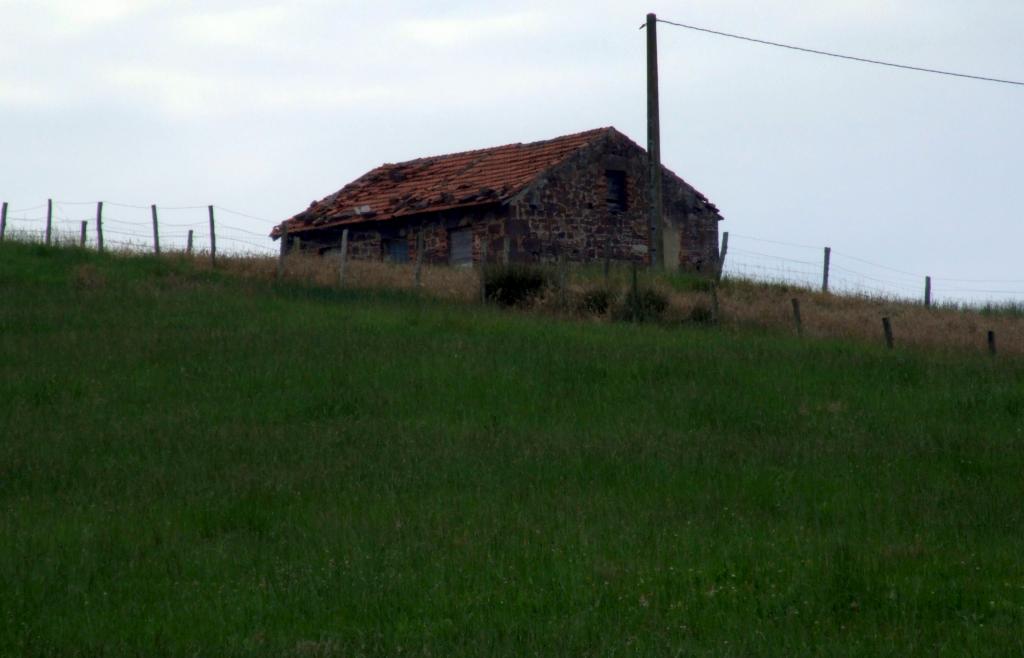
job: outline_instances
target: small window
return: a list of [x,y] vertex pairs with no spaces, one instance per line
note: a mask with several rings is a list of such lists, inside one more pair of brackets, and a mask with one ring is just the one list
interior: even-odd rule
[[449,263],[453,266],[472,266],[473,260],[473,235],[471,229],[463,229],[454,231],[449,234]]
[[607,189],[606,198],[607,210],[612,213],[620,213],[627,210],[627,194],[626,175],[625,171],[619,170],[608,170],[605,172]]
[[404,239],[393,239],[384,241],[384,251],[386,259],[391,263],[409,263],[409,250],[408,241]]

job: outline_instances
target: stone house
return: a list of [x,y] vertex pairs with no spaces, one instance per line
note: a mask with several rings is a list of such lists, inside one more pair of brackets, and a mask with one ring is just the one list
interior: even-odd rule
[[[408,262],[416,259],[417,243],[422,239],[424,263],[466,265],[478,263],[485,253],[488,261],[549,262],[562,256],[571,261],[649,261],[651,233],[648,229],[646,189],[648,170],[646,151],[617,130],[609,127],[527,144],[514,144],[379,166],[274,228],[272,238],[286,238],[285,250],[338,251],[343,229],[348,229],[348,258]],[[714,204],[675,174],[663,167],[664,240],[667,266],[694,271],[713,271],[718,261],[718,223],[722,218]]]

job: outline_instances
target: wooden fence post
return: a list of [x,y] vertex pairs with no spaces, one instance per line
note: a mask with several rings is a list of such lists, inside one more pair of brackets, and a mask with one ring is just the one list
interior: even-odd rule
[[728,249],[729,236],[729,232],[723,232],[723,237],[720,252],[718,268],[716,274],[716,281],[720,281],[722,277],[724,270],[725,261]]
[[342,233],[340,248],[339,277],[339,286],[344,285],[344,278],[347,260],[348,242],[349,229],[345,228]]
[[282,231],[280,236],[279,255],[277,264],[276,277],[279,281],[283,277],[284,271],[284,264],[287,250],[288,232],[287,222],[282,224]]
[[604,247],[604,268],[603,272],[606,287],[608,285],[610,274],[611,250],[611,232],[609,231],[606,236]]
[[414,284],[417,289],[421,287],[422,281],[421,277],[423,260],[424,244],[423,229],[422,228],[417,232],[416,243],[416,257],[414,273]]
[[894,341],[892,327],[889,317],[883,317],[882,320],[885,339],[887,348],[892,350],[894,347]]
[[104,251],[104,246],[102,224],[103,201],[97,202],[96,220],[97,244],[98,252],[101,253]]
[[488,243],[486,237],[481,238],[480,259],[480,294],[482,303],[486,303],[487,301],[486,275],[488,252]]
[[925,280],[925,287],[924,304],[927,309],[931,306],[931,277],[926,275]]
[[81,221],[79,246],[84,248],[86,244],[87,234],[87,226],[88,222],[84,220]]
[[209,220],[210,242],[210,249],[211,265],[216,266],[216,242],[215,227],[214,208],[213,204],[208,206]]
[[0,208],[0,242],[3,242],[6,230],[7,220],[8,204],[5,200]]
[[791,301],[795,326],[798,337],[802,337],[803,334],[802,329],[802,321],[800,307],[800,301],[796,298],[792,298]]
[[829,288],[830,259],[831,253],[831,247],[824,247],[823,279],[822,277],[822,292],[828,292]]
[[156,255],[160,255],[160,245],[158,223],[158,214],[157,207],[154,203],[151,207],[152,222],[154,246],[154,251]]
[[639,291],[637,264],[634,259],[631,263],[631,292],[629,300],[630,302],[630,313],[634,321],[638,320],[641,313]]
[[191,256],[193,252],[193,230],[189,229],[187,234],[186,253],[187,255]]
[[53,208],[53,203],[52,199],[47,199],[47,211],[45,235],[45,244],[49,246],[52,241],[52,230]]
[[987,332],[987,340],[988,350],[990,355],[995,356],[996,354],[996,342],[995,333],[992,329]]

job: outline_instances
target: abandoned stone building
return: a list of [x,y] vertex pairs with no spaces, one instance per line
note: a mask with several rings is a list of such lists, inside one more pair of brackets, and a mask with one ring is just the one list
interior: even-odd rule
[[[298,246],[304,251],[337,252],[346,228],[348,258],[406,262],[416,259],[417,244],[423,244],[423,263],[469,265],[479,261],[542,262],[563,257],[571,261],[603,260],[649,262],[651,233],[648,229],[646,183],[648,176],[647,152],[616,129],[608,127],[527,144],[514,144],[379,166],[276,227],[271,234],[274,239],[286,238],[285,250]],[[666,266],[695,271],[712,271],[718,260],[718,223],[722,218],[714,204],[667,168],[663,168],[663,238]]]

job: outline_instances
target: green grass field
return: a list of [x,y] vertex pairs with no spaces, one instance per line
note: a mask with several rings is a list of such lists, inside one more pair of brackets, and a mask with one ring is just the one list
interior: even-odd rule
[[105,257],[74,250],[5,244],[0,249],[0,655],[396,656],[563,656],[1024,655],[1024,366],[1019,361],[882,349],[757,332],[571,321],[383,293],[272,284],[194,270],[186,260]]

